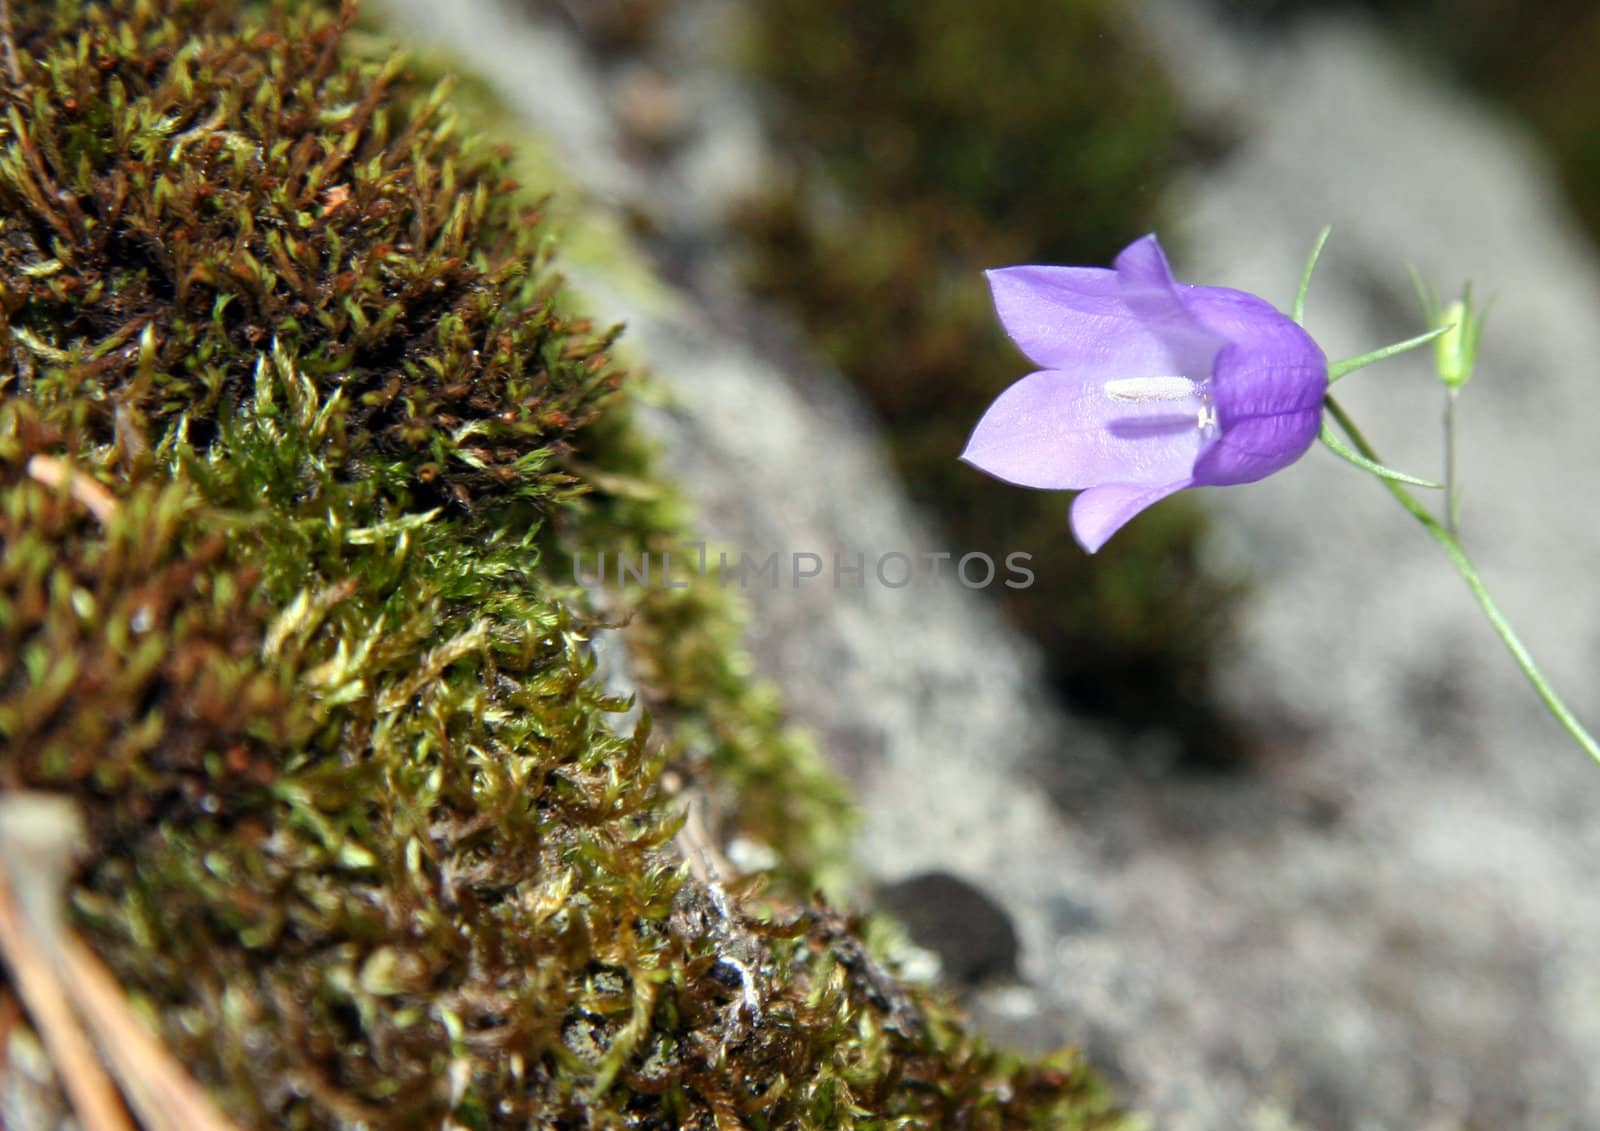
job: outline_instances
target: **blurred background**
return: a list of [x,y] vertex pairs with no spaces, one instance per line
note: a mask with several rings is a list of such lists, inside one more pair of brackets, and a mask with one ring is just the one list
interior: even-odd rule
[[[1067,498],[990,481],[955,459],[986,403],[1029,368],[995,326],[981,269],[1022,262],[1103,264],[1144,231],[1158,230],[1183,279],[1253,290],[1286,307],[1316,231],[1337,228],[1311,293],[1308,327],[1336,358],[1420,331],[1405,269],[1414,264],[1447,296],[1467,278],[1497,299],[1460,432],[1466,539],[1503,603],[1581,717],[1598,721],[1594,399],[1600,372],[1600,9],[1591,2],[1280,0],[747,0],[384,0],[388,20],[479,70],[544,145],[570,204],[625,231],[653,280],[597,255],[572,280],[602,317],[615,318],[664,393],[651,423],[717,545],[735,550],[1028,552],[1038,581],[1028,590],[761,589],[749,592],[754,650],[862,799],[863,902],[893,906],[997,1039],[1034,1050],[1076,1040],[1162,1128],[1583,1128],[1600,1126],[1600,909],[1590,864],[1600,846],[1600,773],[1549,722],[1439,552],[1373,481],[1320,451],[1261,485],[1164,501],[1088,559],[1066,533]],[[1351,376],[1347,402],[1390,463],[1426,475],[1439,468],[1441,393],[1418,357]]]

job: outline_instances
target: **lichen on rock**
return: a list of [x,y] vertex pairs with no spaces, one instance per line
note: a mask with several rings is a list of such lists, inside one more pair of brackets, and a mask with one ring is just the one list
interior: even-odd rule
[[[267,1127],[1120,1127],[1123,1121],[1076,1053],[1025,1065],[972,1038],[935,995],[899,984],[836,911],[794,900],[828,864],[840,794],[740,664],[728,610],[711,590],[620,592],[602,614],[556,565],[584,548],[680,544],[682,517],[628,424],[626,378],[610,354],[613,335],[574,315],[560,292],[535,194],[505,178],[506,160],[453,115],[447,84],[425,84],[380,40],[349,35],[356,9],[290,1],[264,11],[230,0],[108,0],[102,3],[11,3],[0,99],[0,788],[68,796],[88,817],[89,853],[71,891],[71,920],[194,1076],[244,1125]],[[684,794],[708,796],[723,823],[758,827],[780,857],[769,896],[707,868],[684,829]],[[647,715],[635,728],[616,726],[629,704],[595,678],[592,640],[622,614]]]

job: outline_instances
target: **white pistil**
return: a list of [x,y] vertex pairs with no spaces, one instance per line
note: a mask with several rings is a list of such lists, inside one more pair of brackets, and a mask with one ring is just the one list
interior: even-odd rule
[[1196,383],[1184,376],[1153,376],[1108,380],[1103,386],[1106,393],[1111,399],[1129,403],[1139,403],[1183,400],[1196,394]]

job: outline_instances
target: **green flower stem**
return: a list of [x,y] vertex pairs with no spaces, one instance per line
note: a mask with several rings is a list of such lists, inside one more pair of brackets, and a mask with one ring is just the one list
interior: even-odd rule
[[1322,229],[1316,240],[1301,277],[1291,311],[1291,317],[1295,323],[1303,326],[1306,301],[1312,276],[1333,229],[1331,224]]
[[1369,459],[1347,445],[1324,420],[1318,438],[1334,453],[1352,464],[1381,478],[1394,480],[1415,486],[1433,489],[1443,488],[1444,484],[1409,475],[1384,466]]
[[[1452,530],[1443,525],[1402,484],[1391,479],[1381,479],[1383,485],[1428,531],[1444,550],[1466,582],[1493,627],[1547,708],[1573,739],[1596,763],[1600,763],[1600,745],[1562,701],[1489,593],[1480,576]],[[1359,452],[1368,459],[1377,462],[1378,457],[1357,426],[1333,398],[1325,397],[1325,408]]]
[[1443,423],[1445,451],[1445,503],[1446,525],[1452,536],[1459,532],[1459,499],[1457,491],[1456,466],[1456,404],[1458,388],[1452,387],[1447,389],[1447,397]]

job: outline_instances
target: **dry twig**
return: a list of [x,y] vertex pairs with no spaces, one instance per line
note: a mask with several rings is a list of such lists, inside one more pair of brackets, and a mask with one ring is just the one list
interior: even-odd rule
[[37,481],[50,487],[59,488],[65,483],[71,496],[92,513],[104,525],[108,525],[118,512],[118,502],[108,489],[86,474],[75,470],[62,460],[43,454],[36,454],[30,458],[27,467],[28,474]]
[[[92,952],[68,930],[61,915],[62,896],[81,834],[81,820],[69,801],[43,795],[13,794],[0,798],[0,952],[33,1023],[38,1028],[85,1131],[134,1131],[117,1090],[150,1131],[239,1131],[216,1108],[204,1091],[137,1018],[112,975]],[[94,1052],[96,1045],[116,1080],[115,1086]]]
[[17,57],[17,53],[9,0],[0,0],[0,39],[3,39],[3,51],[9,76],[13,85],[19,87],[24,83]]

